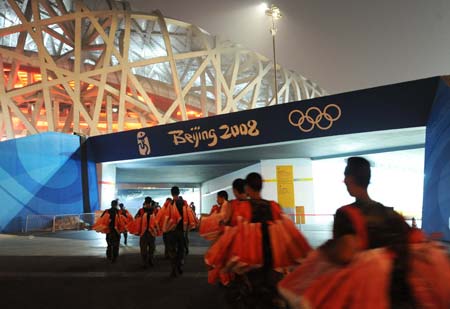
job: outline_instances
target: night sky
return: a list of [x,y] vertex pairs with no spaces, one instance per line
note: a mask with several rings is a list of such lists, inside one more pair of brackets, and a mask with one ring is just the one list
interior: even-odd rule
[[[331,94],[338,93],[432,76],[450,74],[450,0],[379,0],[375,1],[363,0],[280,0],[275,2],[285,16],[278,22],[277,46],[277,62],[287,69],[293,70],[314,81]],[[252,0],[130,0],[133,11],[151,12],[158,8],[165,16],[194,24],[214,35],[231,40],[268,57],[272,58],[272,42],[269,30],[269,20],[259,8],[262,1]]]

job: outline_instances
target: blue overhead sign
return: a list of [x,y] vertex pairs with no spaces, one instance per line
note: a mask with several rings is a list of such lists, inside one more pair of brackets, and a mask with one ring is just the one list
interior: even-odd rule
[[92,137],[88,139],[88,146],[91,157],[95,162],[104,162],[144,158],[248,146],[354,133],[425,126],[439,81],[439,77],[425,79],[312,99],[198,119],[140,129]]

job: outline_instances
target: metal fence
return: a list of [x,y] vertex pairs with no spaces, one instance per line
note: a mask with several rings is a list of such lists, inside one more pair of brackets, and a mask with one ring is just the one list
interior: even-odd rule
[[[65,230],[91,230],[96,218],[101,212],[95,213],[72,214],[58,215],[31,215],[27,216],[25,226],[25,232],[53,232]],[[288,214],[296,224],[297,227],[313,245],[318,245],[332,237],[332,228],[334,217],[334,215],[330,214]],[[416,225],[419,229],[423,223],[420,217],[414,220]],[[412,226],[413,225],[412,218],[405,218],[407,223]]]
[[96,213],[85,213],[81,214],[75,214],[53,215],[28,215],[26,218],[25,228],[25,232],[35,232],[39,231],[44,232],[44,231],[53,232],[65,230],[90,230],[95,221]]

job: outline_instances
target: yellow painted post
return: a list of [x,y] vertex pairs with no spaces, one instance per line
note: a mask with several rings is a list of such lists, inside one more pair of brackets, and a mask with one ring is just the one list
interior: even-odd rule
[[283,207],[287,208],[291,208],[295,207],[294,179],[293,174],[293,165],[286,165],[284,166],[276,166],[277,188],[278,201]]
[[295,223],[298,224],[305,224],[306,222],[304,207],[305,206],[296,206],[295,209]]

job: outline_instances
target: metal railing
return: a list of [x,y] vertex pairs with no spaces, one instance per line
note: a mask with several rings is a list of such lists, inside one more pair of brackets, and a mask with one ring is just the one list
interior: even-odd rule
[[53,232],[65,230],[90,230],[95,221],[96,213],[85,213],[81,214],[75,214],[53,215],[29,215],[26,217],[25,228],[25,232]]
[[[69,214],[59,215],[29,215],[26,217],[25,232],[53,232],[65,230],[91,230],[97,215],[101,214],[98,212],[96,213]],[[325,240],[332,237],[332,227],[334,218],[334,214],[288,214],[295,223],[297,227],[307,238],[310,237],[317,238],[321,240]],[[421,228],[422,222],[421,218],[415,219],[415,223],[418,228]],[[405,218],[406,222],[412,227],[412,218]]]

